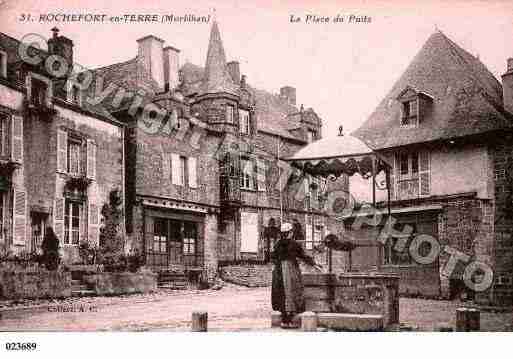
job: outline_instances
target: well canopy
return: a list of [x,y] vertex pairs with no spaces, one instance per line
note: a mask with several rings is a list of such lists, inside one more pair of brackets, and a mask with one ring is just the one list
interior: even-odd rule
[[351,176],[358,172],[363,178],[369,178],[373,173],[373,163],[375,163],[375,172],[376,174],[390,166],[362,141],[355,137],[350,135],[343,135],[341,136],[324,138],[309,144],[294,154],[294,156],[284,159],[292,163],[292,165],[312,175],[325,177],[332,176],[338,177],[344,174]]

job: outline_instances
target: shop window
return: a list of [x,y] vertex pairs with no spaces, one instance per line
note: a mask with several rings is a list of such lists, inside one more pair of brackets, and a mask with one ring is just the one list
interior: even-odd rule
[[154,234],[152,250],[155,253],[167,253],[168,228],[168,224],[166,219],[158,218],[154,218]]
[[194,255],[196,252],[196,247],[197,229],[196,224],[191,222],[185,222],[184,225],[183,251],[183,254],[188,255]]

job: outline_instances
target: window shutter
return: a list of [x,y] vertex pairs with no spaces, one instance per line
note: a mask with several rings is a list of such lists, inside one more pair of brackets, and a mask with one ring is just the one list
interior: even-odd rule
[[190,157],[188,160],[189,180],[189,187],[193,188],[197,188],[197,161],[195,157]]
[[163,178],[167,180],[169,180],[171,175],[171,162],[170,164],[171,159],[169,155],[170,154],[164,153],[162,155],[162,164]]
[[14,162],[23,163],[23,117],[15,115],[11,117],[12,119],[11,129],[12,133],[11,157]]
[[180,166],[180,156],[177,154],[172,153],[174,154],[171,154],[171,171],[172,183],[176,185],[182,185],[182,178]]
[[96,165],[97,147],[94,141],[90,140],[87,140],[87,178],[91,179],[95,179],[96,177]]
[[89,205],[88,222],[88,240],[94,243],[98,243],[99,239],[100,211],[98,205],[94,204],[95,203],[90,203]]
[[26,202],[27,204],[26,196],[26,192],[14,189],[14,198],[13,235],[13,240],[14,244],[21,245],[25,245],[26,233]]
[[421,151],[419,154],[419,185],[420,187],[419,192],[421,196],[430,196],[430,157],[428,151]]
[[64,217],[65,205],[64,198],[56,198],[54,202],[54,211],[53,215],[54,223],[54,231],[61,244],[65,243],[64,242]]
[[67,149],[68,135],[66,131],[59,129],[57,131],[57,172],[67,173]]
[[266,191],[266,170],[265,163],[263,159],[257,159],[257,171],[256,169],[257,177],[257,190],[260,191]]

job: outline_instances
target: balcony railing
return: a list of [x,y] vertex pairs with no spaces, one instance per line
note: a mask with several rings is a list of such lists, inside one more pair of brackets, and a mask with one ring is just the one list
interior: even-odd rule
[[411,199],[419,198],[419,180],[420,179],[416,178],[415,179],[399,180],[398,183],[398,199],[400,200]]
[[231,176],[220,176],[221,198],[221,203],[225,206],[233,207],[237,207],[241,205],[241,200],[240,179],[239,177]]

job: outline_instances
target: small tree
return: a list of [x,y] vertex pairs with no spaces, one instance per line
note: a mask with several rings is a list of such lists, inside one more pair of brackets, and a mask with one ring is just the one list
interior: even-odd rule
[[100,236],[99,243],[100,245],[101,261],[104,265],[107,271],[115,271],[121,269],[117,267],[123,266],[126,267],[126,264],[124,260],[124,239],[119,233],[119,227],[121,223],[123,213],[121,208],[122,202],[121,196],[119,190],[115,189],[109,193],[109,201],[103,205],[101,212],[104,220],[103,225],[100,230]]
[[56,270],[60,263],[59,244],[59,240],[55,234],[52,227],[48,227],[41,245],[42,249],[41,262],[48,270]]

